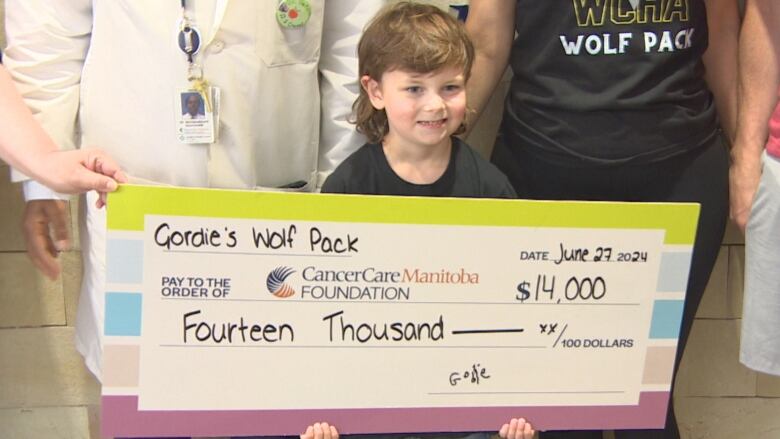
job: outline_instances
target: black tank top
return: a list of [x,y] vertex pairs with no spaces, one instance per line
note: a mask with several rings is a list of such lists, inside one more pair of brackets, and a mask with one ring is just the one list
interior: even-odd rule
[[518,0],[515,13],[517,36],[512,49],[511,64],[514,73],[504,115],[504,132],[513,147],[526,147],[531,152],[558,162],[616,164],[630,162],[638,163],[656,161],[703,145],[717,133],[717,123],[713,99],[703,79],[704,68],[700,58],[707,47],[708,33],[704,0]]

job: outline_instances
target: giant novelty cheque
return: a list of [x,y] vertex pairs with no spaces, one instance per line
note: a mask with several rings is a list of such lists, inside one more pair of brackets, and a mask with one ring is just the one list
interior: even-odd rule
[[564,202],[336,195],[125,186],[110,196],[108,207],[107,275],[102,410],[103,434],[123,437],[173,435],[209,436],[298,434],[310,423],[323,420],[338,426],[340,433],[494,431],[512,417],[526,417],[537,429],[652,428],[664,423],[699,206],[695,204]]

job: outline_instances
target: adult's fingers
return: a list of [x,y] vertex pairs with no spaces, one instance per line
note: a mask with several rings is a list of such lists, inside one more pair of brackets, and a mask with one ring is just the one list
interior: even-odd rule
[[107,193],[115,191],[118,187],[118,183],[128,183],[128,177],[114,160],[99,150],[88,150],[92,157],[88,161],[87,168],[95,172],[98,177],[103,178],[110,177],[103,183],[105,188],[101,189],[96,185],[96,189],[99,193],[99,197],[96,201],[96,207],[101,208],[105,206],[107,202]]
[[70,236],[67,212],[67,202],[55,200],[40,200],[49,202],[43,203],[42,207],[50,225],[52,239],[54,240],[54,245],[57,251],[64,251],[68,249],[70,245]]
[[[57,259],[58,251],[52,236],[56,236],[58,240],[67,242],[67,226],[63,236],[62,224],[66,222],[66,218],[57,218],[61,215],[65,216],[64,202],[52,200],[35,200],[27,203],[23,220],[23,232],[28,256],[32,262],[43,274],[52,279],[56,279],[59,275],[61,270],[60,265]],[[50,230],[53,219],[59,224]]]
[[95,162],[96,163],[96,167],[95,171],[112,178],[119,183],[127,183],[128,181],[127,175],[123,172],[117,162],[110,157],[101,152],[98,152],[98,156]]
[[98,198],[95,202],[95,206],[99,209],[105,206],[106,206],[107,200],[107,193],[105,192],[99,192],[99,194]]
[[76,169],[72,176],[73,180],[72,184],[78,192],[83,192],[91,190],[95,190],[99,192],[112,192],[119,186],[113,178],[90,170],[85,167],[81,167]]

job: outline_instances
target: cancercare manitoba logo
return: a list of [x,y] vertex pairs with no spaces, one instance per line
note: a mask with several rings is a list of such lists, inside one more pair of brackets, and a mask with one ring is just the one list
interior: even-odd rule
[[284,281],[296,271],[289,267],[279,267],[269,272],[266,283],[268,291],[275,296],[281,298],[285,298],[295,295],[295,290]]

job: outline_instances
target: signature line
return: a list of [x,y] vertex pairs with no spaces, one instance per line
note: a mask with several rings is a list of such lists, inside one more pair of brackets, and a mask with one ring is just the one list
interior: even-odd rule
[[623,391],[614,391],[608,390],[606,391],[517,391],[493,392],[489,391],[485,392],[429,392],[428,395],[488,395],[511,394],[623,394],[627,392]]

